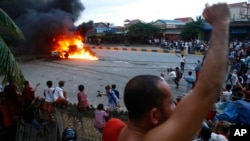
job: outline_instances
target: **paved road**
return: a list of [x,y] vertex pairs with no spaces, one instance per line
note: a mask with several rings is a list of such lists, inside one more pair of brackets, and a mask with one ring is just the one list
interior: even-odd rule
[[[31,83],[32,86],[35,86],[35,83],[40,82],[41,84],[36,93],[37,96],[43,97],[43,90],[45,86],[47,80],[52,80],[54,83],[54,87],[57,86],[57,82],[60,80],[65,80],[66,82],[65,89],[68,93],[71,102],[76,104],[77,100],[76,95],[78,91],[77,88],[79,84],[83,84],[88,95],[88,98],[91,104],[96,105],[99,103],[107,104],[107,97],[96,98],[97,90],[100,90],[104,92],[104,87],[108,84],[117,84],[117,88],[121,94],[121,106],[124,107],[123,99],[122,99],[124,87],[128,80],[137,75],[142,74],[147,74],[160,75],[160,73],[166,73],[166,68],[179,66],[179,57],[175,54],[148,52],[123,51],[111,50],[103,50],[95,49],[93,50],[100,59],[99,61],[81,60],[56,60],[44,59],[25,61],[19,61],[19,64],[24,73],[26,77]],[[185,74],[188,70],[192,70],[197,59],[201,59],[203,57],[198,55],[187,55],[187,62]],[[185,90],[185,84],[184,80],[181,80],[181,86],[177,91],[173,82],[172,81],[168,81],[173,91],[174,97],[184,94]]]

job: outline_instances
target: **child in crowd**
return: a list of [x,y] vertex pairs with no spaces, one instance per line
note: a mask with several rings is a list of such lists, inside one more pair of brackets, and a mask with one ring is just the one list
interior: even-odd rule
[[98,104],[97,108],[94,112],[94,119],[95,117],[94,122],[94,126],[97,130],[98,128],[98,130],[101,134],[106,123],[106,117],[110,116],[109,115],[104,109],[104,105],[100,103],[101,104]]
[[89,109],[89,103],[87,99],[87,95],[84,90],[84,85],[79,85],[78,87],[79,93],[77,94],[78,102],[77,109],[79,110],[83,110],[84,111],[88,109]]

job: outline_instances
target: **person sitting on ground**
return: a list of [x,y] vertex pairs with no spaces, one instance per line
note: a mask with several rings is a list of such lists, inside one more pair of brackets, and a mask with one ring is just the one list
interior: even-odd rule
[[89,102],[88,101],[86,92],[84,90],[84,85],[79,85],[78,87],[79,93],[77,94],[78,102],[77,109],[79,110],[83,110],[84,111],[89,109]]
[[35,99],[35,92],[40,84],[41,83],[37,83],[34,89],[31,87],[30,82],[26,80],[24,83],[24,88],[22,92],[22,95],[24,99],[28,99],[32,101]]
[[230,19],[230,11],[227,4],[222,3],[211,6],[206,5],[203,15],[206,21],[213,26],[211,34],[211,47],[210,47],[203,64],[203,69],[199,76],[196,86],[191,93],[183,98],[176,108],[173,102],[173,96],[169,85],[158,76],[148,75],[142,75],[136,76],[127,82],[124,91],[124,103],[128,111],[128,121],[125,127],[121,130],[118,141],[163,141],[167,140],[174,141],[188,141],[193,139],[205,117],[207,113],[219,96],[225,77],[228,59],[228,43]]
[[94,119],[95,117],[94,122],[94,126],[101,134],[106,123],[106,119],[104,118],[106,118],[110,115],[104,110],[104,105],[100,103],[101,104],[98,104],[97,108],[94,112]]
[[67,97],[66,93],[63,88],[64,88],[65,81],[60,81],[59,80],[58,85],[55,89],[54,95],[53,93],[55,103],[61,107],[65,107],[65,105],[66,105],[68,101],[67,102]]

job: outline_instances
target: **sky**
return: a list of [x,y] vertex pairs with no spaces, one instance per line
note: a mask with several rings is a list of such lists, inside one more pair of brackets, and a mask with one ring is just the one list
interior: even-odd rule
[[144,22],[148,22],[155,21],[159,19],[170,20],[177,18],[187,17],[191,17],[195,19],[197,16],[201,16],[201,14],[207,2],[210,5],[220,2],[225,2],[229,4],[234,3],[242,2],[246,2],[249,0],[81,0],[85,7],[85,9],[78,20],[75,24],[77,25],[83,22],[87,22],[91,20],[95,22],[101,22],[114,24],[116,26],[123,26],[126,19],[132,20],[139,19]]

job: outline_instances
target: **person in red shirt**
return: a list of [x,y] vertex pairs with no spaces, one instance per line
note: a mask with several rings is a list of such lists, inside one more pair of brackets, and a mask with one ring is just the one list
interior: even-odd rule
[[41,83],[37,83],[34,89],[32,88],[29,82],[30,81],[25,81],[24,84],[24,88],[22,92],[22,95],[24,99],[28,99],[32,101],[33,100],[35,99],[35,92],[40,84]]
[[118,141],[118,139],[120,132],[123,128],[124,126],[125,128],[126,123],[121,120],[117,118],[111,118],[106,124],[103,129],[102,136],[102,141]]
[[77,97],[78,101],[77,108],[79,110],[85,111],[85,110],[89,109],[89,103],[87,98],[87,94],[84,90],[84,88],[85,90],[84,85],[79,85],[78,87],[79,93],[78,91]]

